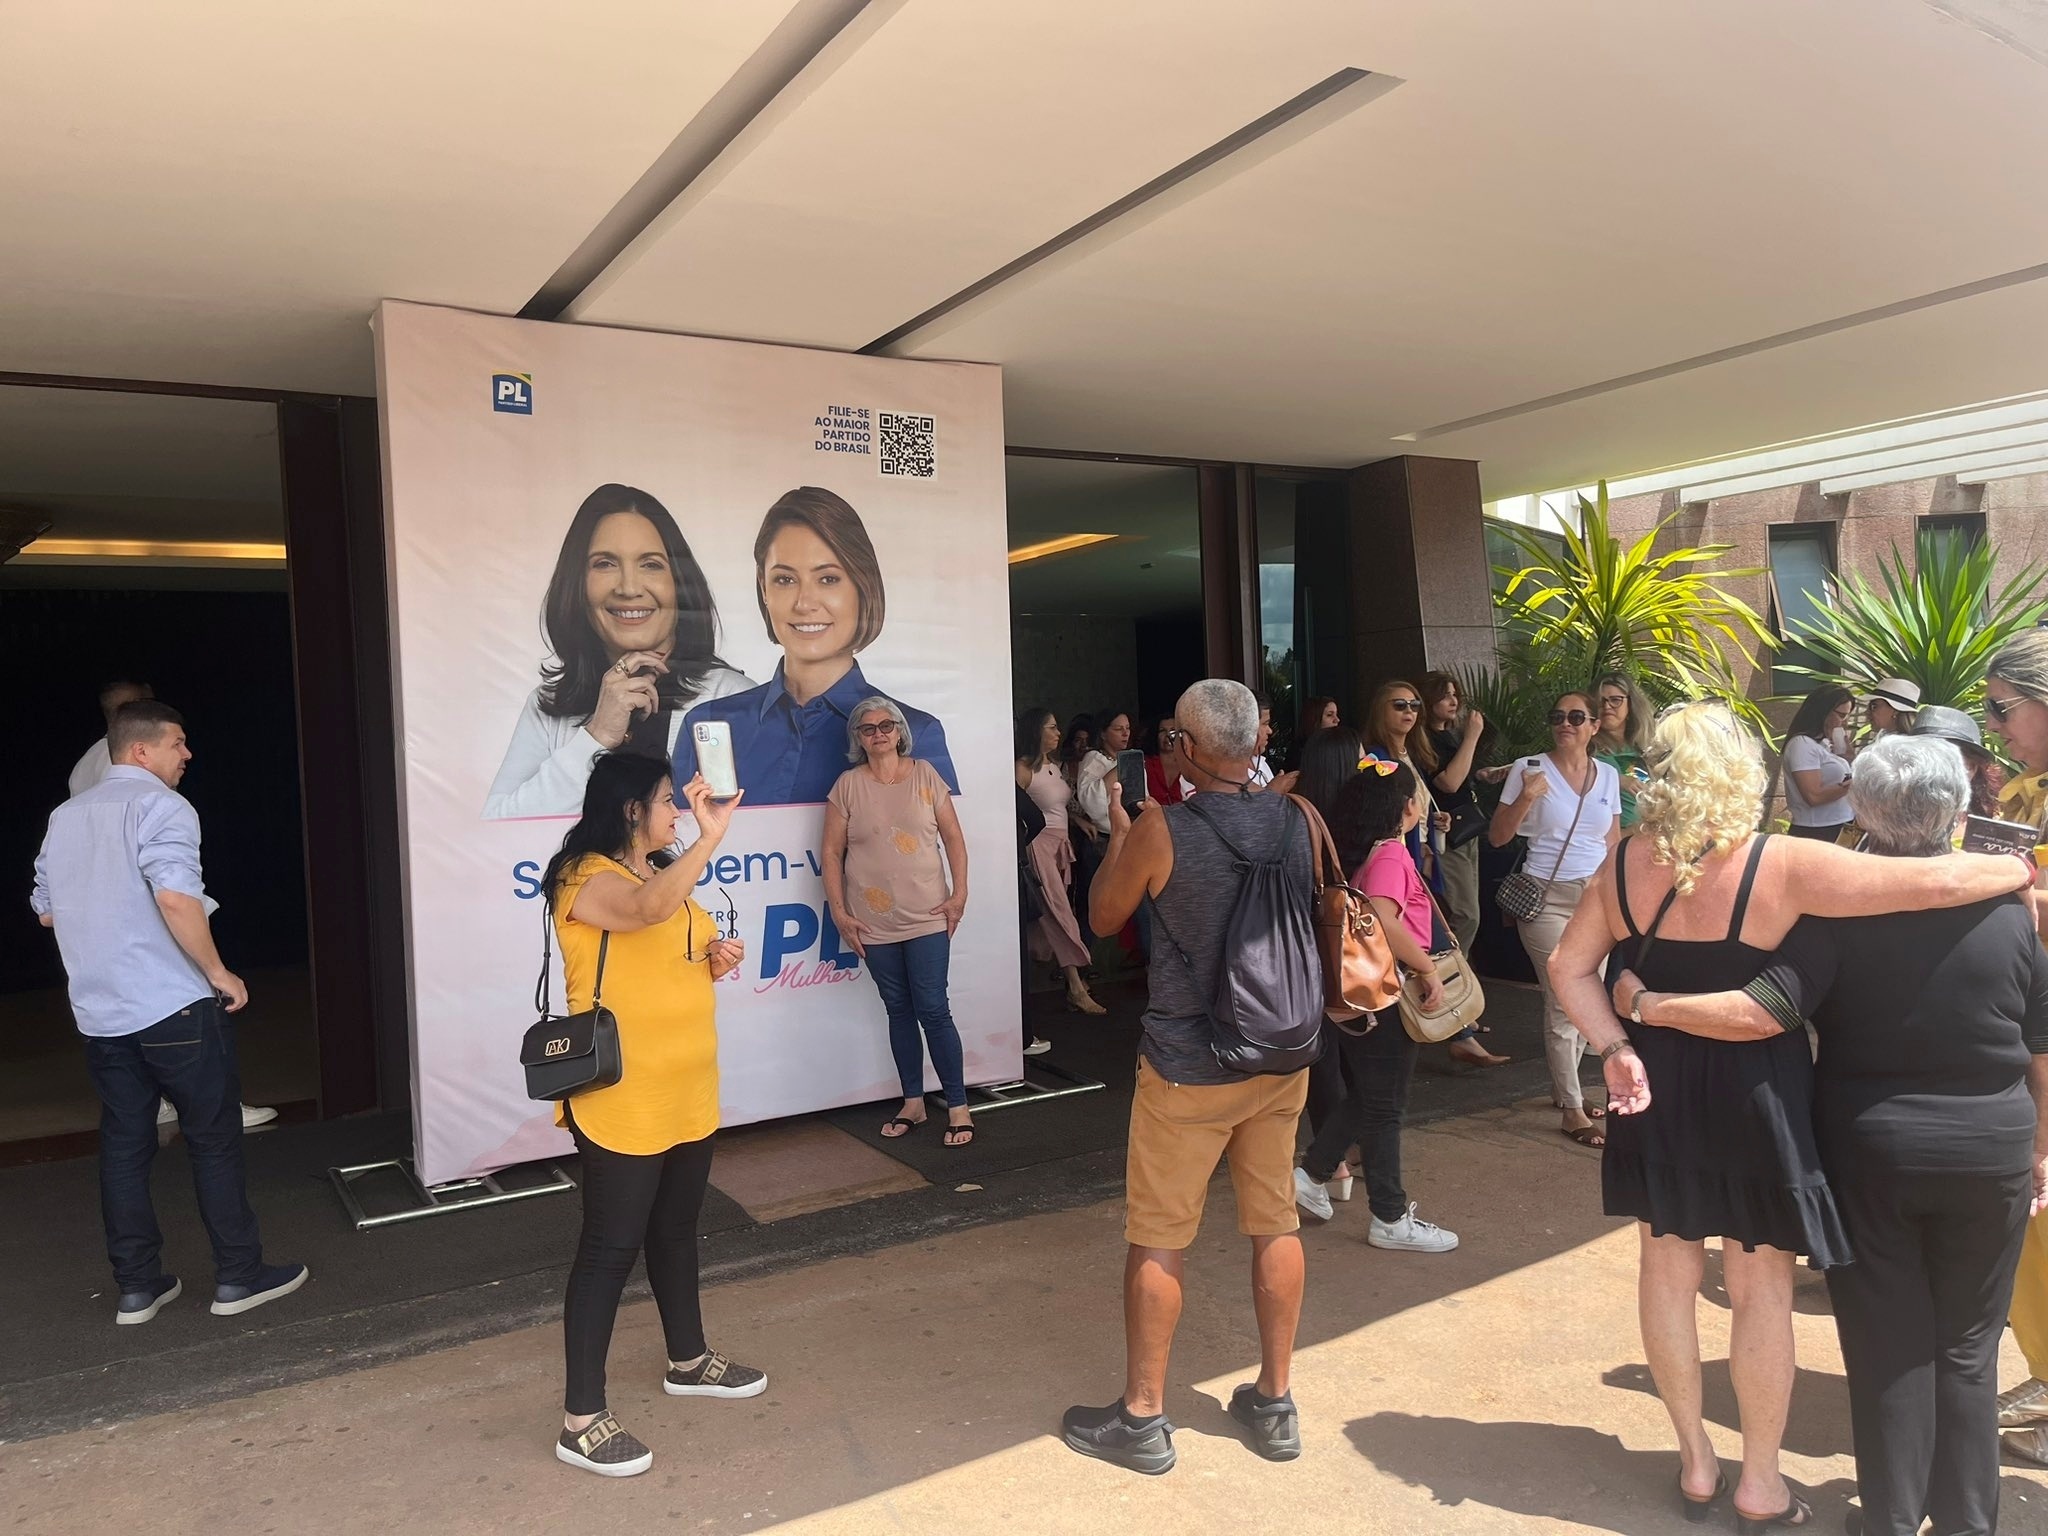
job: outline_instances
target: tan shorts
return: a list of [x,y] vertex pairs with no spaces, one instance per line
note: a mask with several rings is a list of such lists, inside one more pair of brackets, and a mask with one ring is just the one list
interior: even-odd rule
[[1227,1154],[1242,1234],[1269,1237],[1299,1230],[1293,1180],[1298,1121],[1306,1100],[1308,1073],[1257,1077],[1226,1085],[1174,1085],[1163,1078],[1140,1056],[1128,1141],[1126,1242],[1136,1246],[1180,1250],[1192,1243],[1199,1228],[1209,1185],[1219,1160]]

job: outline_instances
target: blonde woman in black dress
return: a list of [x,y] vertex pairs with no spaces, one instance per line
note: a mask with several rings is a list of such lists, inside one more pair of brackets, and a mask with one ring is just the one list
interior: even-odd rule
[[1744,1463],[1732,1496],[1740,1530],[1807,1524],[1812,1512],[1786,1484],[1777,1466],[1795,1372],[1791,1310],[1794,1264],[1801,1255],[1826,1268],[1852,1257],[1819,1158],[1812,1120],[1813,1059],[1803,1032],[1748,1042],[1718,1041],[1622,1021],[1609,1001],[1600,969],[1611,951],[1651,989],[1677,991],[1736,989],[1752,979],[1802,915],[1849,916],[1960,906],[1998,896],[2032,882],[2024,863],[2009,856],[1959,854],[1916,861],[1881,859],[1817,841],[1756,835],[1765,778],[1758,743],[1722,705],[1699,703],[1666,711],[1652,734],[1636,832],[1608,856],[1549,961],[1550,982],[1562,1006],[1603,1060],[1610,1112],[1602,1173],[1605,1211],[1639,1221],[1639,1306],[1645,1354],[1680,1443],[1679,1498],[1689,1518],[1699,1519],[1729,1487],[1703,1423],[1696,1309],[1708,1237],[1719,1237],[1733,1320],[1730,1370],[1741,1414]]

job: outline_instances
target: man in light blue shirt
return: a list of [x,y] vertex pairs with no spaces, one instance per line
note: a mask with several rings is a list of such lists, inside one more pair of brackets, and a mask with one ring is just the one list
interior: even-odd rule
[[196,813],[176,790],[191,756],[178,712],[156,700],[139,700],[116,710],[107,737],[110,766],[102,781],[55,810],[36,863],[32,907],[54,931],[69,979],[69,996],[101,1102],[100,1181],[108,1250],[120,1292],[116,1322],[145,1323],[182,1291],[177,1277],[162,1272],[162,1240],[148,1190],[160,1096],[175,1107],[184,1132],[201,1215],[215,1251],[215,1315],[236,1315],[297,1289],[308,1275],[304,1265],[264,1265],[257,1224],[245,1194],[239,1080],[232,1015],[246,1005],[248,989],[221,961],[211,936],[199,855],[200,831]]

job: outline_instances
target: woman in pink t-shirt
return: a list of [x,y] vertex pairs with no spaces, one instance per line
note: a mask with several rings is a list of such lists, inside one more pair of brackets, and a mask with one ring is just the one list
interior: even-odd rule
[[[1359,1145],[1372,1217],[1366,1240],[1372,1246],[1403,1251],[1444,1252],[1457,1247],[1458,1236],[1418,1217],[1402,1183],[1400,1137],[1417,1050],[1393,1007],[1376,1014],[1364,1036],[1334,1031],[1352,1089],[1336,1113],[1326,1117],[1296,1174],[1298,1204],[1327,1220],[1333,1211],[1325,1188],[1354,1141]],[[1423,978],[1429,1007],[1441,996],[1431,952],[1434,904],[1404,842],[1426,812],[1414,771],[1401,763],[1368,759],[1337,793],[1329,823],[1340,855],[1384,925],[1392,951],[1405,972]]]

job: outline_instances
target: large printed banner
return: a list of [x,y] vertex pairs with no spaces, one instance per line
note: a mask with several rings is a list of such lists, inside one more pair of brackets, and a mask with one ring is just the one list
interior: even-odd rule
[[[746,798],[697,891],[698,902],[747,943],[747,964],[716,987],[723,1116],[728,1125],[893,1096],[898,1090],[876,988],[829,920],[820,877],[823,800],[847,764],[844,712],[874,693],[899,702],[925,758],[953,788],[969,852],[971,899],[953,945],[951,997],[971,1083],[1014,1078],[1021,1071],[1002,431],[998,370],[498,318],[387,301],[376,320],[401,762],[418,1173],[432,1184],[571,1149],[549,1106],[526,1098],[517,1056],[542,958],[541,870],[577,814],[591,758],[605,740],[693,763],[692,720],[727,721]],[[557,956],[552,1005],[564,1008]]]

